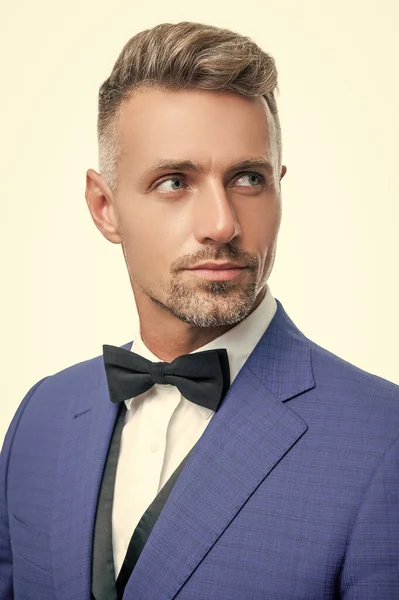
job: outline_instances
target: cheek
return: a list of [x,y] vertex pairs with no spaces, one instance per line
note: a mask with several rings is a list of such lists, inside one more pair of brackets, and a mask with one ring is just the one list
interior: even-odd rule
[[123,234],[123,245],[131,273],[140,277],[140,279],[153,278],[155,273],[159,276],[168,272],[171,263],[173,259],[173,244],[174,238],[166,224],[158,219],[141,219],[134,217],[124,219]]
[[246,211],[241,221],[242,227],[242,233],[244,246],[252,246],[255,250],[263,254],[274,241],[278,233],[281,221],[281,201],[277,198],[273,198],[266,202],[261,202],[257,207]]
[[124,237],[135,242],[135,240],[139,243],[148,243],[162,245],[166,248],[175,240],[181,239],[186,231],[190,229],[191,225],[189,206],[182,203],[157,202],[149,198],[142,198],[141,196],[132,203],[132,208],[121,210],[120,215]]

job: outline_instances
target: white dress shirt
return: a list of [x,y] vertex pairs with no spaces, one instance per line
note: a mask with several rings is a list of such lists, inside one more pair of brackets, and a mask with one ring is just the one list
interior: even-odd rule
[[[197,405],[184,398],[175,386],[156,384],[146,392],[125,402],[127,408],[122,435],[116,475],[112,516],[112,530],[115,571],[117,577],[122,566],[131,537],[141,517],[164,485],[201,436],[215,412]],[[257,308],[246,318],[227,332],[193,352],[222,348],[228,351],[231,384],[269,325],[277,309],[277,304],[268,288],[265,296]],[[132,351],[152,361],[161,361],[144,345],[139,330],[135,334]]]

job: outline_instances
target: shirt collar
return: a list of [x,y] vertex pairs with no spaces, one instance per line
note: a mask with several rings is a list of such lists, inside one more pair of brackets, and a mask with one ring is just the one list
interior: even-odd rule
[[[232,384],[242,367],[270,324],[277,310],[277,304],[267,285],[265,295],[258,307],[244,319],[228,331],[209,343],[193,351],[193,353],[214,349],[225,348],[228,354],[230,370],[230,384]],[[157,362],[161,360],[148,349],[141,338],[138,325],[131,350],[149,360]],[[195,405],[203,417],[207,419],[215,412],[199,405]],[[125,404],[129,410],[133,399],[128,399]]]

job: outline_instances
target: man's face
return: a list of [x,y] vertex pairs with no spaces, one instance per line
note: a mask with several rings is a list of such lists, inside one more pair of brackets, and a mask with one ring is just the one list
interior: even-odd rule
[[[198,327],[213,327],[236,324],[246,317],[260,301],[274,261],[276,242],[281,216],[279,183],[276,179],[276,156],[270,143],[266,102],[262,98],[248,99],[236,94],[192,90],[172,92],[152,89],[138,92],[124,103],[118,124],[124,153],[118,164],[118,188],[112,199],[117,225],[139,313],[144,314],[149,303],[158,306],[185,322]],[[201,263],[230,264],[224,269],[192,269]],[[237,164],[244,161],[264,161],[264,165]]]

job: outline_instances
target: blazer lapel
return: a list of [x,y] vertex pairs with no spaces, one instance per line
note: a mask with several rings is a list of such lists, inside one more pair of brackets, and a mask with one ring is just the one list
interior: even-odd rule
[[[57,596],[63,600],[87,600],[91,595],[92,548],[94,524],[98,495],[106,457],[119,407],[110,401],[102,357],[93,360],[92,365],[76,373],[76,378],[82,377],[82,381],[76,382],[76,388],[86,390],[85,396],[80,392],[73,405],[65,425],[65,434],[61,444],[54,501],[54,515],[52,545],[54,560],[54,577]],[[70,402],[71,392],[65,391],[65,401]],[[131,343],[122,347],[130,349]]]
[[283,402],[315,386],[311,370],[309,343],[288,318],[280,304],[271,324],[233,383],[222,405],[195,446],[189,459],[167,501],[142,552],[123,595],[126,600],[170,600],[174,598],[191,574],[249,497],[275,466],[306,431],[307,425]]

